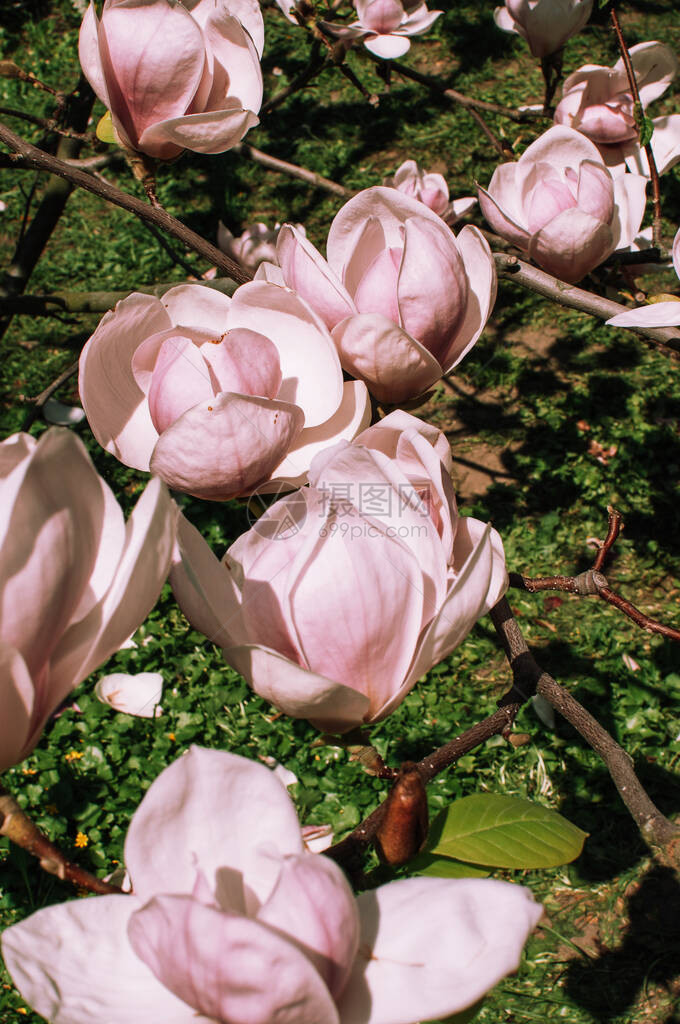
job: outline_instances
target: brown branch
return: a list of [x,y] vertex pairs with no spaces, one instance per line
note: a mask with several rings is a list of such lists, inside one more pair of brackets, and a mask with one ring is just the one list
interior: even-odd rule
[[489,612],[513,672],[514,686],[522,691],[536,683],[536,691],[568,720],[604,762],[624,803],[637,825],[644,839],[653,849],[658,850],[674,864],[680,863],[680,828],[665,817],[651,800],[635,774],[631,758],[583,706],[535,662],[505,597]]
[[177,238],[187,247],[195,251],[210,263],[239,283],[244,283],[252,279],[252,275],[246,271],[236,262],[164,210],[156,208],[90,174],[72,167],[64,162],[41,151],[10,131],[6,126],[0,124],[0,141],[22,157],[26,163],[37,169],[48,171],[134,214],[142,220],[155,225]]
[[11,60],[0,60],[0,77],[14,78],[27,83],[48,93],[58,99],[63,99],[64,94],[56,90],[36,77],[33,73],[27,72],[22,69]]
[[[636,114],[644,115],[635,73],[621,28],[615,7],[612,3],[610,14],[612,23],[628,79],[635,106]],[[649,166],[652,189],[653,212],[653,237],[654,245],[661,246],[661,205],[659,176],[650,140],[644,146]],[[639,129],[636,115],[636,125]]]
[[[507,734],[511,728],[519,708],[520,703],[512,703],[499,708],[495,713],[421,760],[416,766],[422,782],[426,784],[447,767],[494,735]],[[369,816],[346,837],[323,852],[344,867],[353,870],[376,835],[380,826],[389,800],[389,795]]]
[[56,391],[60,386],[77,373],[80,360],[76,360],[65,370],[46,388],[35,398],[33,407],[27,414],[21,427],[22,432],[26,432],[37,418],[46,402]]
[[303,167],[274,157],[246,143],[240,143],[232,148],[232,152],[242,155],[268,169],[282,173],[306,182],[314,186],[344,198],[349,198],[353,193],[341,185]]
[[[130,294],[130,290],[123,291],[94,291],[90,292],[68,291],[61,291],[43,295],[23,295],[5,299],[0,298],[0,314],[40,316],[52,316],[58,313],[83,314],[101,314],[114,307],[117,302],[125,298]],[[232,295],[237,286],[231,278],[219,278],[207,281],[199,281],[203,286],[212,288],[228,295]],[[138,286],[135,291],[160,297],[167,291],[185,282],[179,281],[172,281],[149,286]]]
[[122,893],[120,888],[96,877],[86,870],[68,860],[64,853],[47,838],[21,809],[12,796],[4,787],[0,785],[0,833],[38,859],[43,870],[81,889],[98,894]]
[[[500,277],[509,279],[525,288],[552,300],[559,305],[581,311],[603,320],[628,311],[627,307],[608,299],[562,281],[514,256],[503,253],[494,253],[496,268]],[[653,342],[655,347],[675,359],[680,351],[680,331],[674,328],[637,328],[630,328],[642,337]]]
[[83,132],[77,132],[61,126],[55,118],[45,118],[23,111],[17,109],[0,106],[0,115],[16,118],[20,119],[39,127],[46,131],[55,133],[64,137],[76,139],[82,142],[92,142],[95,138],[94,134]]
[[566,592],[580,596],[597,596],[616,608],[649,633],[660,634],[669,639],[680,642],[680,630],[653,619],[641,611],[629,601],[610,588],[607,578],[600,570],[612,548],[623,526],[621,514],[610,506],[608,512],[608,530],[606,538],[599,550],[592,568],[575,576],[554,575],[554,576],[533,578],[514,573],[509,574],[510,586],[532,593],[544,591],[557,591]]

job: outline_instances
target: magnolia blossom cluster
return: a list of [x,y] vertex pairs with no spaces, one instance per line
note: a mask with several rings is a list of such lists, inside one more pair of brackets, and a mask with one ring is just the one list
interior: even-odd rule
[[596,145],[575,129],[559,125],[551,128],[530,145],[517,162],[501,164],[495,171],[487,188],[478,187],[481,210],[493,229],[526,253],[547,271],[570,283],[577,282],[615,251],[630,246],[638,234],[645,208],[647,178],[630,173],[614,177],[605,166]]
[[28,434],[15,434],[0,445],[0,771],[24,759],[37,744],[48,717],[78,684],[111,655],[142,622],[156,601],[168,571],[174,542],[177,510],[158,478],[150,482],[127,523],[111,491],[96,472],[81,441],[66,429],[52,428],[37,441]]
[[125,862],[132,884],[132,894],[106,895],[48,907],[2,933],[2,957],[24,999],[47,1020],[72,1024],[131,1024],[193,1024],[198,1018],[228,1024],[407,1024],[444,1017],[474,1005],[498,980],[517,968],[523,945],[542,913],[525,887],[492,880],[411,879],[395,881],[355,898],[340,868],[325,856],[306,852],[295,810],[282,784],[268,768],[232,754],[194,747],[155,779],[132,818],[125,844]]
[[[410,48],[410,37],[424,33],[432,26],[442,11],[429,11],[423,0],[353,0],[358,19],[343,27],[333,22],[321,22],[322,27],[335,37],[349,41],[361,41],[370,52],[383,59],[393,59],[403,56]],[[276,0],[282,9],[292,6],[288,0]]]
[[580,32],[590,17],[594,0],[505,0],[505,6],[496,8],[494,16],[497,25],[505,31],[517,33],[527,41],[534,57],[545,58],[561,49],[570,37]]
[[[228,255],[248,271],[254,273],[263,262],[277,263],[276,242],[281,224],[277,223],[270,229],[264,222],[258,222],[247,225],[241,235],[237,237],[220,222],[218,228],[217,240],[220,249]],[[301,223],[294,226],[303,236],[307,231]]]
[[173,488],[204,498],[223,500],[284,481],[293,486],[304,481],[312,456],[328,444],[353,437],[370,422],[370,405],[364,384],[344,381],[337,350],[324,323],[298,295],[262,280],[239,287],[232,298],[204,285],[179,285],[160,298],[134,293],[104,317],[80,357],[80,395],[92,430],[99,443],[127,465],[157,474]]
[[186,149],[204,153],[221,153],[233,147],[258,120],[263,88],[260,60],[265,39],[260,5],[249,0],[184,0],[183,4],[162,0],[105,0],[100,19],[91,1],[80,30],[79,53],[82,68],[96,94],[110,112],[114,131],[122,144],[156,158],[172,159]]
[[[307,718],[325,732],[342,732],[362,723],[377,722],[390,714],[431,667],[449,654],[507,589],[502,541],[490,525],[458,515],[450,477],[451,453],[443,433],[398,410],[359,435],[352,443],[340,443],[315,456],[309,474],[310,486],[278,501],[218,560],[197,531],[183,519],[178,532],[180,559],[170,578],[177,601],[191,623],[224,649],[225,658],[249,681],[255,691],[289,715]],[[394,609],[399,608],[399,629],[394,629]]]
[[462,360],[481,334],[493,307],[496,294],[496,275],[493,256],[480,230],[468,224],[456,236],[426,204],[396,189],[377,186],[363,190],[343,206],[331,224],[327,242],[327,261],[293,225],[283,225],[277,242],[278,268],[262,264],[257,274],[292,289],[312,307],[332,333],[344,371],[363,381],[378,401],[395,404],[421,394]]

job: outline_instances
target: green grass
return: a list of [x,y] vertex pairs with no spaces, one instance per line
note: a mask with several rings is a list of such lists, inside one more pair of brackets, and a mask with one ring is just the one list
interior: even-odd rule
[[[593,562],[588,537],[603,537],[608,503],[621,509],[627,526],[608,570],[613,584],[648,613],[680,623],[680,520],[677,496],[680,396],[677,366],[632,335],[558,309],[503,281],[492,323],[456,375],[457,395],[441,386],[420,413],[449,433],[459,480],[467,463],[494,457],[501,468],[484,492],[467,492],[466,510],[494,522],[503,537],[510,569],[534,575],[578,572]],[[339,835],[356,825],[386,793],[385,784],[365,774],[343,748],[312,746],[317,734],[307,723],[289,721],[252,693],[203,637],[189,628],[167,589],[136,637],[138,648],[119,652],[73,694],[73,705],[51,724],[34,754],[2,779],[41,826],[77,862],[102,875],[119,863],[128,821],[153,778],[191,743],[280,760],[299,776],[293,793],[303,822],[331,822]],[[547,921],[530,941],[521,971],[491,992],[478,1018],[483,1024],[557,1020],[572,1024],[677,1024],[680,899],[677,877],[653,864],[605,769],[579,736],[562,721],[552,733],[525,707],[515,726],[529,741],[515,749],[499,737],[466,757],[428,788],[431,813],[458,796],[484,791],[521,795],[552,806],[590,834],[582,857],[564,869],[499,874],[528,885],[546,907]],[[581,700],[628,750],[649,793],[667,815],[680,813],[680,674],[677,647],[641,631],[598,600],[510,592],[510,602],[540,663]],[[393,76],[389,91],[362,50],[349,63],[380,104],[373,108],[336,72],[325,72],[310,89],[292,98],[247,136],[251,144],[355,188],[382,182],[408,156],[445,172],[455,196],[472,193],[474,180],[487,182],[496,160],[466,113]],[[228,153],[212,159],[189,155],[159,172],[159,198],[172,213],[213,241],[220,218],[235,232],[250,219],[303,221],[313,242],[322,245],[339,201]],[[82,193],[74,195],[30,283],[32,291],[123,289],[186,275],[134,218]],[[372,742],[391,765],[418,758],[491,712],[510,679],[489,621],[484,619],[451,657],[431,671],[391,717],[372,731]],[[541,75],[523,43],[494,29],[491,5],[461,0],[413,47],[405,62],[443,76],[459,91],[512,105],[541,98]],[[97,317],[33,318],[16,318],[3,342],[3,435],[20,428],[31,401],[75,357]],[[75,82],[78,17],[68,0],[12,5],[0,34],[1,53],[63,88]],[[73,896],[21,851],[0,840],[0,925],[7,926],[41,906]],[[163,672],[163,716],[154,722],[117,715],[93,697],[97,676],[114,670]],[[266,14],[265,95],[272,95],[304,68],[308,46],[273,9]],[[672,0],[624,4],[621,13],[630,43],[660,37],[680,52],[680,27]],[[0,171],[0,241],[8,264],[31,188],[44,186],[31,172]],[[191,500],[186,511],[219,553],[248,526],[243,504],[212,505]],[[616,59],[602,13],[566,50],[565,69]],[[129,512],[144,476],[121,466],[80,429],[98,468]],[[46,115],[50,104],[43,93],[10,79],[0,79],[0,104]],[[680,219],[680,178],[676,168],[663,181],[665,237],[669,241]],[[38,1021],[1,974],[0,1022]],[[491,126],[520,151],[533,138],[533,129],[489,117]],[[604,465],[588,450],[592,440],[617,450]],[[673,111],[678,91],[653,106],[653,115]],[[132,190],[125,172],[107,168],[108,178]],[[78,399],[72,380],[59,394],[63,401]],[[35,140],[41,132],[13,120],[16,129]],[[87,836],[87,847],[75,846],[78,832]],[[623,655],[640,664],[633,673]]]

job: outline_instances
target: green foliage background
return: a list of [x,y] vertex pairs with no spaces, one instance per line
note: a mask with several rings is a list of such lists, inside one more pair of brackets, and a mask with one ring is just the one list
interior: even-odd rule
[[[617,588],[645,610],[678,625],[680,596],[678,492],[680,389],[676,365],[630,333],[608,329],[582,314],[563,311],[504,281],[491,324],[454,379],[455,390],[439,387],[422,413],[449,434],[461,483],[471,462],[491,462],[490,487],[468,500],[462,510],[493,521],[503,536],[510,569],[535,575],[584,570],[593,560],[587,537],[603,537],[608,503],[620,508],[627,526],[609,573]],[[317,734],[309,725],[280,717],[225,665],[218,650],[189,628],[167,589],[136,637],[137,648],[119,652],[74,694],[74,703],[51,725],[33,756],[2,779],[42,828],[76,860],[101,875],[120,863],[127,822],[152,779],[191,743],[279,760],[299,776],[292,793],[303,822],[331,822],[338,836],[358,823],[387,791],[337,746],[312,746]],[[516,749],[497,737],[428,787],[431,814],[463,795],[484,791],[526,797],[559,811],[590,835],[581,859],[566,868],[497,874],[530,885],[548,916],[529,944],[521,970],[489,995],[477,1019],[484,1023],[561,1020],[571,1024],[625,1024],[632,1021],[677,1024],[680,900],[676,877],[654,867],[604,768],[578,735],[561,721],[549,732],[528,706],[515,727],[529,739]],[[363,50],[349,55],[349,64],[380,105],[372,106],[336,71],[330,71],[265,119],[247,140],[271,154],[304,165],[353,189],[377,184],[409,156],[446,174],[453,196],[471,194],[475,179],[486,184],[497,160],[466,112],[393,75],[389,90]],[[566,684],[632,754],[643,783],[665,814],[680,813],[680,671],[677,647],[644,633],[598,601],[510,593],[511,603],[540,663]],[[168,210],[213,241],[219,218],[235,231],[250,220],[302,222],[320,247],[341,201],[228,153],[211,159],[190,154],[159,172],[159,199]],[[30,291],[126,289],[186,277],[141,223],[81,192],[73,197],[31,281]],[[510,681],[489,621],[484,619],[451,658],[431,671],[394,714],[374,729],[371,740],[390,764],[418,758],[491,712]],[[541,74],[523,42],[495,29],[492,2],[461,1],[450,5],[428,36],[415,40],[405,63],[444,77],[461,92],[512,106],[541,99]],[[2,436],[20,428],[34,397],[72,362],[98,317],[16,318],[2,345]],[[1,54],[63,89],[77,80],[76,42],[79,18],[69,0],[2,1]],[[0,925],[5,926],[46,904],[72,897],[69,890],[41,872],[24,853],[0,841]],[[93,698],[93,681],[111,670],[163,672],[163,716],[153,722],[117,715]],[[266,11],[265,96],[271,96],[304,69],[309,44],[273,9]],[[5,169],[0,174],[2,265],[9,263],[30,193],[33,212],[45,181],[31,172]],[[659,37],[680,53],[680,26],[673,0],[622,3],[620,13],[629,44]],[[187,498],[186,511],[219,553],[248,525],[243,504],[210,505]],[[566,73],[587,62],[611,64],[618,56],[602,10],[565,51]],[[85,427],[79,429],[99,470],[129,511],[145,481],[101,451]],[[46,116],[51,106],[45,94],[12,80],[0,79],[0,105]],[[680,177],[676,167],[663,180],[665,240],[669,243],[680,221]],[[3,974],[0,989],[0,1022],[37,1021]],[[518,153],[533,139],[536,130],[489,116],[489,123]],[[677,89],[651,109],[654,115],[677,110]],[[588,451],[591,440],[617,451],[603,464]],[[134,191],[124,170],[106,169],[109,178]],[[37,141],[42,131],[12,120],[14,129]],[[73,381],[60,391],[62,401],[78,400]],[[206,269],[193,254],[181,253],[200,272]],[[596,286],[613,288],[617,281],[600,277]],[[75,846],[77,833],[87,835],[87,847]],[[388,877],[374,864],[373,882]],[[670,272],[659,290],[675,286]]]

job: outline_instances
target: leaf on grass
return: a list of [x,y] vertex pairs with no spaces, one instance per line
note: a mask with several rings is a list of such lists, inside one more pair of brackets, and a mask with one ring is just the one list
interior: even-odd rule
[[580,854],[587,834],[554,811],[527,800],[495,794],[476,794],[458,800],[437,815],[432,824],[427,852],[480,865],[511,868],[538,868],[553,867],[572,861]]

